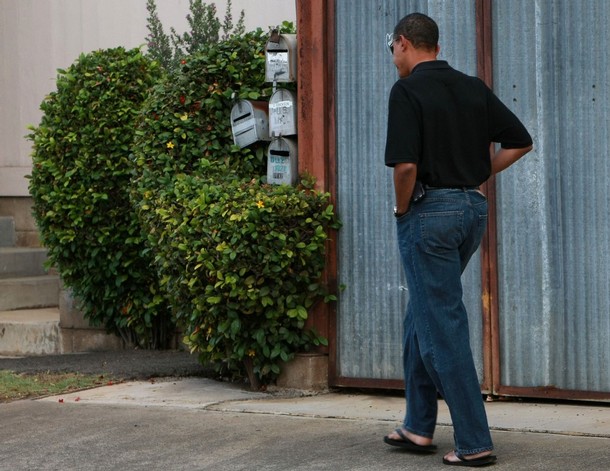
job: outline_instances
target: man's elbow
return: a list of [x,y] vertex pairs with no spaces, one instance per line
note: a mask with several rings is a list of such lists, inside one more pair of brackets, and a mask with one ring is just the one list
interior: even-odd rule
[[533,144],[531,144],[525,147],[517,148],[513,149],[513,151],[516,155],[516,159],[518,160],[519,159],[528,153],[532,150],[533,150]]

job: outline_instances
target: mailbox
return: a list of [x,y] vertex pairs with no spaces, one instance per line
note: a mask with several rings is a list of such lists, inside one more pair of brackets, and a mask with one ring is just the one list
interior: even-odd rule
[[267,182],[271,184],[283,184],[294,185],[297,181],[298,166],[297,151],[297,145],[294,139],[280,137],[272,141],[268,150],[267,173]]
[[279,34],[275,30],[266,44],[265,78],[266,82],[295,82],[297,71],[297,34]]
[[297,122],[296,95],[289,90],[283,89],[279,89],[270,97],[269,108],[269,130],[272,137],[288,136],[297,134]]
[[234,142],[237,145],[242,148],[261,140],[270,140],[269,134],[268,113],[268,102],[260,101],[239,100],[233,107],[231,111],[231,126]]

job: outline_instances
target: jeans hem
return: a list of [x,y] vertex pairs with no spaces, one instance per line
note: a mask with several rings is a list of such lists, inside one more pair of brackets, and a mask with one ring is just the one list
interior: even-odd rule
[[456,449],[457,452],[465,456],[472,455],[489,451],[491,451],[494,449],[492,445],[491,447],[483,447],[472,449],[467,450],[461,449]]

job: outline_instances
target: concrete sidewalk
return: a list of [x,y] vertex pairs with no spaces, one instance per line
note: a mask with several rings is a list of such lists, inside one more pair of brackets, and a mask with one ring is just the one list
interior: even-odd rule
[[[452,430],[445,404],[440,402],[439,423],[435,439],[440,451],[433,455],[412,455],[385,445],[381,438],[400,423],[404,410],[404,400],[395,396],[333,392],[311,396],[294,397],[287,392],[255,393],[201,377],[130,382],[32,401],[21,401],[0,405],[1,470],[35,469],[40,470],[99,470],[103,469],[146,470],[418,470],[447,469],[442,463],[442,455],[452,448]],[[491,470],[610,470],[610,406],[603,404],[548,404],[498,401],[486,404],[499,461]]]
[[[302,397],[289,397],[291,392],[257,393],[241,389],[237,386],[204,378],[181,378],[183,379],[129,382],[40,400],[55,402],[62,398],[65,403],[120,405],[132,405],[213,410],[221,412],[246,413],[340,419],[374,420],[401,423],[405,406],[403,398],[378,394],[329,393]],[[599,404],[581,405],[497,401],[485,403],[490,426],[495,430],[561,434],[610,438],[610,405]],[[438,425],[452,425],[449,413],[444,401],[439,401]]]

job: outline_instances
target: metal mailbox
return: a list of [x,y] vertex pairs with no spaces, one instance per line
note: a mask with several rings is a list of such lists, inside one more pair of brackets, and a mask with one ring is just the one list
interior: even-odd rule
[[272,141],[268,150],[267,173],[267,182],[271,184],[283,184],[294,185],[297,181],[298,166],[297,145],[294,139],[280,137]]
[[261,140],[266,141],[270,140],[269,134],[268,109],[268,102],[262,101],[239,100],[233,107],[231,111],[231,126],[234,142],[238,146],[242,148]]
[[289,90],[283,89],[279,89],[270,97],[269,108],[269,125],[270,135],[274,137],[297,135],[297,123],[296,94]]
[[265,78],[266,82],[292,82],[296,81],[297,69],[297,34],[278,34],[275,30],[266,44]]

